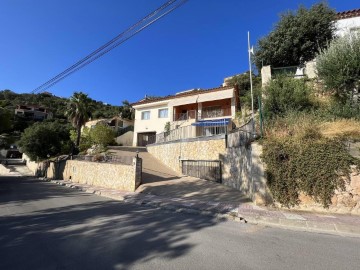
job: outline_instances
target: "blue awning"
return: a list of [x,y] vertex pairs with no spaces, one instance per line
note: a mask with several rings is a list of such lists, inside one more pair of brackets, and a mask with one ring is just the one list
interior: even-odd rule
[[191,125],[196,126],[225,126],[229,124],[230,120],[229,118],[223,118],[225,119],[208,120],[201,120],[191,124]]

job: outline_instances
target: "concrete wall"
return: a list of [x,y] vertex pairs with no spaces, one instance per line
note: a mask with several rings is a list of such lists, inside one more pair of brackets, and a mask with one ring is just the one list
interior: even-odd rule
[[225,138],[221,136],[206,138],[199,138],[195,140],[157,144],[147,146],[148,152],[158,159],[166,165],[181,174],[181,159],[208,160],[220,160],[222,165],[222,183],[239,190],[250,197],[256,204],[265,204],[271,202],[271,197],[266,186],[266,180],[264,170],[264,165],[261,161],[260,156],[262,152],[261,146],[256,143],[226,149]]
[[115,138],[115,141],[123,146],[132,146],[133,144],[134,133],[133,131],[129,131],[124,134]]

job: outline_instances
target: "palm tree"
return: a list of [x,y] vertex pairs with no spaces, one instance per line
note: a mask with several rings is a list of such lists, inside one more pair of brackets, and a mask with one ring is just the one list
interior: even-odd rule
[[82,126],[88,121],[91,115],[92,106],[91,105],[91,100],[88,96],[88,95],[81,92],[74,92],[74,94],[70,97],[67,108],[66,116],[68,117],[72,124],[76,129],[77,133],[76,146],[78,147],[80,143],[81,131]]

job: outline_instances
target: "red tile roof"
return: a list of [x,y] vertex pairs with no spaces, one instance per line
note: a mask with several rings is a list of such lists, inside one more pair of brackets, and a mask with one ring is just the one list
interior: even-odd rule
[[235,87],[233,86],[224,86],[226,87],[222,87],[207,89],[200,89],[182,93],[175,95],[169,95],[164,97],[154,98],[143,99],[137,102],[130,104],[132,106],[140,105],[145,104],[161,101],[173,99],[181,97],[196,95],[201,94],[226,90],[233,88]]
[[340,12],[337,13],[337,17],[338,21],[340,19],[352,18],[355,17],[359,17],[360,15],[360,9],[354,9],[352,10]]

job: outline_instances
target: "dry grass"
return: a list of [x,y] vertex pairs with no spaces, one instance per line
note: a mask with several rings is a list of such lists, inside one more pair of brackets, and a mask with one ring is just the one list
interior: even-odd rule
[[355,139],[360,139],[360,121],[358,121],[350,119],[340,119],[342,120],[338,120],[331,122],[326,122],[321,124],[320,126],[320,130],[321,132],[325,137],[332,138],[340,136],[346,136]]

